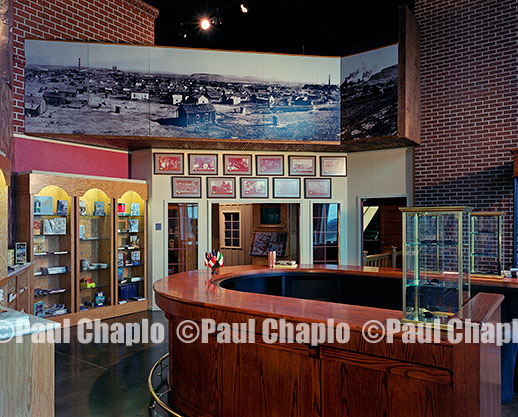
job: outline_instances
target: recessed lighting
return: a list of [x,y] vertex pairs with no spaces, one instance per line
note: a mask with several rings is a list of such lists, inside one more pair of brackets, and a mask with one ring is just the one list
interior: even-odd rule
[[200,21],[200,25],[201,29],[206,31],[207,30],[211,27],[211,23],[209,19],[205,18]]
[[248,8],[243,4],[240,5],[240,6],[242,13],[246,13],[248,12]]

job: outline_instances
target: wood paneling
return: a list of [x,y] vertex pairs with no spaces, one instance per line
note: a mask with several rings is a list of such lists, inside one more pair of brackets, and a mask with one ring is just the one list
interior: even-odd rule
[[[165,278],[155,283],[156,299],[170,321],[172,400],[179,409],[189,415],[210,416],[311,416],[330,417],[343,416],[432,417],[478,415],[499,416],[500,382],[498,347],[494,343],[485,345],[449,342],[445,334],[431,343],[403,343],[402,334],[395,334],[393,342],[368,343],[361,334],[362,326],[369,320],[385,321],[390,318],[399,318],[402,312],[390,310],[225,290],[217,284],[228,278],[272,271],[268,268],[242,266],[223,268],[214,283],[207,283],[211,277],[207,271],[192,271]],[[347,322],[352,335],[347,343],[322,343],[312,347],[301,343],[265,343],[263,322],[268,318],[288,318],[291,323],[327,322],[330,318],[336,323]],[[217,323],[247,323],[252,319],[255,327],[241,330],[236,336],[255,334],[255,343],[218,343],[214,335],[209,336],[208,343],[186,344],[177,340],[176,327],[184,318],[199,323],[204,319],[212,319]],[[478,294],[468,304],[462,315],[464,319],[481,319],[495,322],[499,320],[501,296],[493,294]],[[333,268],[319,268],[303,267],[298,270],[315,273],[338,272]],[[357,273],[373,274],[368,268],[350,268]]]
[[147,138],[141,138],[118,136],[93,136],[58,134],[38,133],[37,135],[45,138],[64,139],[71,142],[102,146],[109,148],[133,151],[153,148],[168,149],[205,150],[213,150],[265,151],[302,152],[354,152],[372,150],[397,148],[415,146],[415,142],[404,137],[391,136],[345,141],[341,144],[323,144],[319,142],[314,143],[269,141],[253,141],[226,139],[219,139],[215,140],[194,138],[161,138],[157,137]]
[[6,343],[0,343],[0,361],[2,368],[0,375],[0,415],[5,416],[28,417],[34,416],[43,417],[54,417],[54,345],[50,343],[32,343],[30,334],[22,337],[21,344],[14,339]]
[[96,188],[103,190],[109,198],[120,198],[125,193],[129,191],[136,191],[143,199],[147,199],[147,184],[128,181],[122,181],[66,175],[67,174],[54,175],[46,173],[29,173],[16,176],[16,194],[37,194],[45,187],[51,184],[58,186],[63,189],[71,196],[81,196],[91,189]]
[[400,6],[399,36],[398,89],[398,133],[400,137],[404,137],[418,144],[420,143],[420,43],[419,32],[415,18],[410,11],[407,6]]

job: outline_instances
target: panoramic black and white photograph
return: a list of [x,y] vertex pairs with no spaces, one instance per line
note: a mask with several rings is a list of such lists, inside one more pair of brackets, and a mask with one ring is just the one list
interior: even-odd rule
[[387,136],[397,134],[398,106],[398,46],[397,44],[341,58],[341,84],[340,88],[341,118],[341,141]]
[[201,50],[176,48],[27,40],[26,45],[25,96],[25,129],[27,133],[43,133],[155,137],[204,138],[249,140],[324,142],[340,142],[340,58]]

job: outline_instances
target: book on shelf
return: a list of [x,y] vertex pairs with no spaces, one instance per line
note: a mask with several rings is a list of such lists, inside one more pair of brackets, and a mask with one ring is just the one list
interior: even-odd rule
[[130,208],[130,215],[133,216],[139,216],[140,214],[140,204],[138,203],[131,203]]
[[119,281],[124,279],[123,274],[123,267],[119,266],[118,267],[118,279]]
[[84,240],[85,238],[85,226],[83,225],[79,225],[79,239],[80,239]]
[[94,204],[94,216],[104,216],[105,214],[105,205],[104,201],[95,201]]
[[39,301],[35,303],[34,304],[34,315],[39,317],[43,317],[45,314],[45,305],[44,301]]
[[34,196],[34,214],[39,215],[52,215],[53,213],[53,197],[51,196]]
[[134,233],[139,231],[138,219],[129,219],[129,231],[130,233]]
[[140,255],[140,251],[132,251],[131,254],[131,259],[132,265],[140,265],[141,261]]
[[46,235],[51,235],[55,234],[55,228],[54,219],[44,219],[43,222],[43,234]]
[[117,212],[119,216],[123,216],[125,213],[125,203],[118,203],[117,206]]
[[130,298],[130,300],[135,301],[143,301],[147,299],[144,297],[138,296],[134,296]]
[[134,248],[135,249],[139,249],[140,247],[140,240],[138,235],[132,235],[130,236],[129,237],[129,246]]
[[33,225],[33,234],[36,235],[40,235],[41,233],[41,220],[34,220]]
[[138,282],[142,281],[142,277],[131,277],[130,280],[130,282]]
[[34,250],[34,254],[44,254],[47,252],[45,236],[39,235],[38,236],[34,236],[34,244],[33,246]]
[[86,201],[84,200],[79,200],[79,215],[84,216],[87,214],[86,211]]
[[54,218],[54,230],[55,234],[60,235],[66,235],[66,231],[67,219],[65,218]]
[[122,252],[118,252],[118,265],[119,267],[123,267],[125,264],[125,254]]
[[68,213],[68,201],[66,200],[57,200],[57,205],[56,214],[59,215],[67,215]]

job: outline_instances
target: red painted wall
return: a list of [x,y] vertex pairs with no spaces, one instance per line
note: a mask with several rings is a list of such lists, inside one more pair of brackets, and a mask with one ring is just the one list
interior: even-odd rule
[[[154,23],[159,11],[141,0],[13,0],[13,123],[14,133],[24,133],[24,70],[25,64],[24,39],[52,39],[84,41],[99,41],[119,43],[154,45]],[[124,177],[128,177],[128,155],[106,151],[100,151],[72,146],[15,138],[15,171],[19,171],[42,169],[57,172]]]
[[15,145],[15,166],[17,172],[36,170],[67,173],[123,178],[129,178],[129,159],[127,153],[115,152],[109,150],[81,147],[58,143],[54,143],[21,138],[16,138]]
[[420,206],[455,205],[469,205],[478,210],[499,210],[507,212],[505,246],[507,267],[512,260],[512,188],[510,148],[518,146],[518,68],[516,64],[518,60],[518,2],[514,0],[415,0],[415,14],[421,33],[421,145],[415,149],[415,203]]

